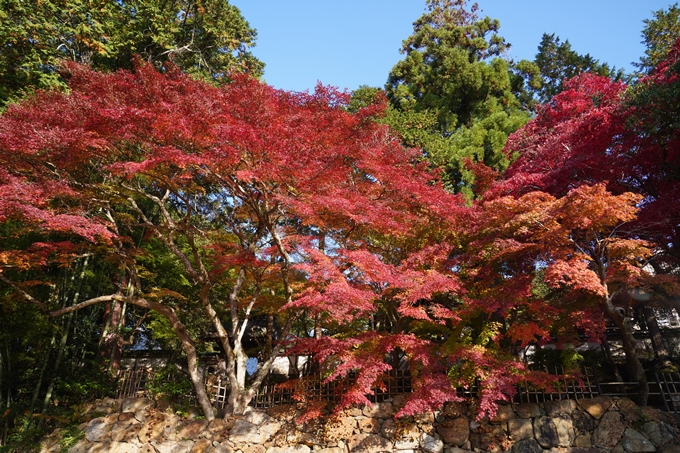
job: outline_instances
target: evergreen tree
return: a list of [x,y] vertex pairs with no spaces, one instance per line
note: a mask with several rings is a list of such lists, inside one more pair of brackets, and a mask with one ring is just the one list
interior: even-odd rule
[[225,0],[129,0],[123,1],[101,0],[42,0],[38,2],[27,2],[19,0],[0,0],[0,107],[35,88],[65,86],[58,70],[62,59],[89,64],[100,70],[131,69],[134,54],[152,62],[160,69],[170,58],[184,71],[207,80],[219,79],[230,71],[249,72],[257,76],[262,72],[263,64],[249,53],[248,49],[254,45],[256,33],[245,20],[238,9]]
[[444,179],[450,189],[472,195],[474,188],[474,165],[483,164],[500,172],[510,164],[502,150],[508,135],[523,125],[530,116],[523,108],[517,96],[524,90],[524,81],[512,72],[513,65],[501,57],[510,46],[498,33],[500,26],[499,20],[478,17],[478,7],[475,3],[468,9],[466,0],[427,0],[427,12],[414,23],[414,33],[403,42],[402,52],[406,57],[396,64],[390,73],[386,88],[387,95],[395,111],[389,124],[406,136],[406,141],[421,147],[431,164],[444,170]]

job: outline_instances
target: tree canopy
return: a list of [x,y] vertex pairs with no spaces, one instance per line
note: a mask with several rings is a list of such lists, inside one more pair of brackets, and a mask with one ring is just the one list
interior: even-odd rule
[[4,43],[0,57],[0,106],[35,88],[64,86],[59,71],[62,59],[89,64],[99,70],[112,70],[132,67],[132,57],[137,55],[161,68],[169,59],[186,72],[207,80],[219,79],[231,72],[248,72],[256,76],[261,74],[264,65],[248,51],[254,44],[256,33],[241,15],[240,11],[226,0],[120,1],[94,0],[41,0],[39,8],[21,0],[1,0],[0,5],[0,42]]

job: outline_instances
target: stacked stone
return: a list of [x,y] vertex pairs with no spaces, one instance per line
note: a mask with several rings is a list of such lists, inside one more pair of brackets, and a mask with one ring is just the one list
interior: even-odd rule
[[[440,411],[396,420],[393,415],[404,404],[403,397],[366,407],[348,409],[339,415],[320,418],[301,424],[296,421],[302,412],[294,406],[277,407],[264,412],[252,411],[245,415],[210,421],[181,417],[152,401],[143,399],[125,399],[118,405],[119,410],[80,425],[85,436],[68,453],[345,453],[364,452],[433,453],[496,452],[507,451],[514,453],[680,453],[676,420],[672,415],[636,405],[629,399],[600,397],[592,399],[560,400],[537,404],[501,405],[495,417],[475,420],[476,406],[449,402]],[[57,452],[62,447],[55,440],[60,436],[56,433],[44,443],[43,453]]]

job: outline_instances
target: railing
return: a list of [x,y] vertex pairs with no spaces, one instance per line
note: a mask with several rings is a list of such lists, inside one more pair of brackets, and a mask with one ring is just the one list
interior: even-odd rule
[[[635,400],[638,392],[638,382],[601,381],[593,367],[584,367],[580,379],[560,379],[551,391],[524,385],[518,385],[514,403],[541,403],[554,400],[590,398],[598,396],[608,396],[627,397]],[[336,404],[351,383],[351,375],[348,379],[324,383],[323,377],[315,375],[279,384],[263,384],[250,404],[257,408],[266,408],[297,403],[296,396],[302,395],[309,400],[325,401]],[[673,413],[680,413],[680,373],[662,373],[654,372],[649,381],[649,404]],[[121,369],[118,397],[150,397],[146,385],[153,375],[153,370],[146,368]],[[372,402],[382,402],[400,394],[409,394],[412,390],[412,380],[409,370],[392,372],[384,381],[384,389],[374,389],[374,394],[366,396]],[[221,408],[227,404],[228,392],[228,381],[209,374],[206,378],[206,388],[215,406]],[[474,397],[477,393],[476,386],[460,391],[461,396]],[[554,374],[560,374],[556,368]]]

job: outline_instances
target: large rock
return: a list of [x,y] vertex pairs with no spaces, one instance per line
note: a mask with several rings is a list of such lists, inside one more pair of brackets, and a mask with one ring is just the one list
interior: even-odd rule
[[369,417],[362,417],[357,419],[358,425],[360,431],[366,433],[380,433],[380,422],[378,419]]
[[541,447],[535,439],[526,439],[515,443],[512,448],[512,453],[542,453],[543,451]]
[[331,440],[345,440],[351,436],[357,426],[357,422],[355,418],[351,417],[337,417],[339,418],[332,419],[327,422],[325,427],[326,437]]
[[158,453],[190,453],[192,449],[194,442],[190,440],[183,440],[179,441],[166,441],[162,443],[156,445],[155,448]]
[[534,436],[532,420],[530,419],[514,419],[508,421],[508,429],[511,436],[513,440],[517,441],[532,438]]
[[155,407],[155,401],[151,399],[141,398],[126,398],[121,401],[120,412],[133,412],[142,411],[151,408]]
[[467,411],[467,406],[462,402],[447,402],[444,406],[442,413],[445,417],[452,417],[452,418],[461,416],[466,415]]
[[177,434],[177,438],[182,439],[187,439],[191,440],[196,439],[205,431],[208,426],[209,422],[208,420],[193,420],[182,426]]
[[631,428],[627,428],[624,433],[621,444],[626,451],[633,453],[655,452],[656,448],[653,443],[648,440],[640,433],[636,430]]
[[362,411],[363,415],[367,417],[378,418],[384,419],[389,418],[393,416],[393,405],[389,402],[382,402],[380,403],[375,403],[371,406],[365,406]]
[[349,437],[347,441],[350,453],[358,452],[367,453],[375,453],[388,451],[392,451],[393,444],[381,436],[373,434],[366,434],[363,433],[359,434],[355,434]]
[[107,422],[106,418],[95,418],[88,423],[84,430],[83,429],[86,439],[90,442],[99,442],[107,440],[109,438],[109,434],[111,427]]
[[531,403],[523,403],[517,405],[515,410],[519,418],[536,418],[545,415],[545,411],[537,404]]
[[381,434],[385,437],[389,439],[395,439],[398,429],[397,425],[393,419],[387,419],[382,423],[381,430]]
[[422,450],[427,453],[442,453],[444,449],[444,444],[441,440],[434,437],[428,434],[423,433],[420,442]]
[[245,420],[236,420],[233,424],[229,436],[229,440],[235,444],[263,444],[269,437],[259,432],[259,427]]
[[667,444],[662,446],[657,449],[657,453],[680,453],[680,445],[671,444]]
[[471,431],[469,439],[472,449],[484,451],[497,452],[504,451],[508,440],[505,430],[501,426],[495,425],[488,425]]
[[552,401],[545,401],[544,406],[546,412],[549,417],[554,417],[562,415],[570,415],[576,408],[576,403],[572,400],[556,400]]
[[[212,445],[212,441],[208,439],[196,439],[190,453],[213,453],[214,449]],[[262,447],[262,453],[264,453],[264,447]]]
[[560,447],[567,447],[572,445],[575,435],[571,419],[565,415],[559,417],[542,417],[534,420],[534,434],[537,441],[543,448]]
[[310,447],[303,445],[293,445],[295,446],[277,447],[270,447],[266,453],[310,453]]
[[597,427],[597,423],[595,419],[589,413],[582,411],[574,411],[571,415],[572,420],[574,428],[578,434],[583,434],[591,432]]
[[578,400],[578,406],[582,409],[587,412],[593,417],[598,420],[609,410],[613,403],[612,398],[604,396],[592,398],[586,398]]
[[460,417],[446,421],[438,425],[436,429],[438,434],[439,434],[445,443],[454,445],[454,446],[459,447],[463,445],[467,440],[470,432],[469,427],[469,422],[467,417]]
[[[91,446],[87,453],[141,453],[139,447],[135,445],[127,443],[119,442],[98,442]],[[165,451],[159,451],[159,453],[166,453]],[[179,452],[182,453],[186,452]]]
[[509,420],[515,418],[515,415],[511,405],[499,405],[496,413],[493,417],[489,418],[492,423],[501,423]]
[[678,434],[674,428],[665,423],[661,422],[650,421],[644,424],[643,429],[648,435],[650,439],[656,446],[660,446],[669,443],[678,438]]
[[593,434],[593,444],[597,447],[610,449],[614,447],[619,441],[625,430],[625,427],[621,420],[621,417],[619,413],[615,411],[609,411],[603,415],[597,428]]

